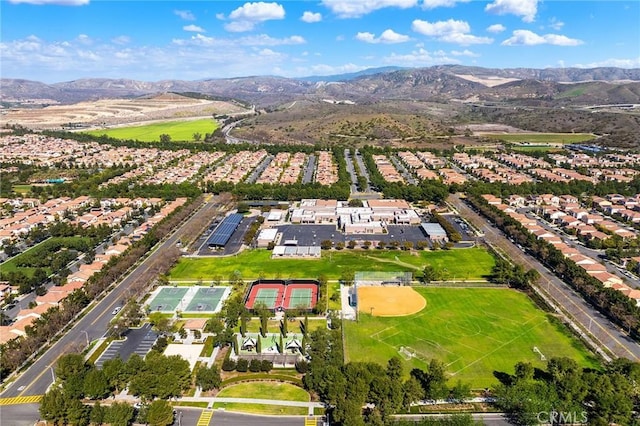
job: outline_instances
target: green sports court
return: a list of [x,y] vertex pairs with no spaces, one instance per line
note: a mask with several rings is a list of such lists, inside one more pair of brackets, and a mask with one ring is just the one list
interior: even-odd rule
[[154,291],[149,298],[147,305],[151,312],[160,312],[167,313],[180,311],[187,313],[198,313],[203,312],[212,313],[219,312],[224,301],[230,294],[230,287],[175,287],[163,286]]

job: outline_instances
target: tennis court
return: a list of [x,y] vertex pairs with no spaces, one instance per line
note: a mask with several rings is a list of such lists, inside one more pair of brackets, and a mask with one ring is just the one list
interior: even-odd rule
[[189,289],[188,288],[168,287],[162,287],[149,303],[149,308],[151,311],[172,312],[176,310]]
[[215,312],[220,302],[225,294],[227,287],[212,287],[210,288],[199,288],[191,300],[186,307],[185,312]]
[[301,308],[308,309],[312,308],[312,289],[308,288],[293,288],[288,292],[289,294],[287,298],[286,297],[287,303],[286,308]]
[[318,297],[318,283],[313,280],[261,280],[253,282],[245,302],[246,309],[254,309],[257,303],[264,303],[268,309],[313,309],[317,303]]
[[256,293],[253,303],[254,308],[258,304],[263,304],[269,309],[274,309],[278,298],[279,289],[259,288]]

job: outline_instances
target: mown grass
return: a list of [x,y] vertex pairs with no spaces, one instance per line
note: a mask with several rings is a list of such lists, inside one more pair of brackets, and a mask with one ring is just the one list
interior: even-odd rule
[[200,133],[203,139],[206,133],[212,133],[218,126],[214,120],[208,119],[201,119],[189,121],[169,121],[158,123],[154,123],[146,125],[96,130],[85,132],[95,136],[107,135],[106,136],[118,139],[129,139],[147,142],[159,141],[162,134],[168,134],[172,141],[194,141],[193,134]]
[[549,143],[560,144],[579,143],[594,139],[595,135],[587,133],[511,133],[509,134],[485,134],[483,135],[489,138],[503,140],[508,142],[521,143],[527,142],[535,144]]
[[324,275],[331,280],[340,279],[345,271],[410,271],[420,276],[425,266],[431,265],[440,270],[446,270],[448,276],[459,281],[464,280],[482,279],[489,275],[494,264],[494,258],[483,248],[449,250],[408,252],[400,251],[380,251],[376,249],[357,251],[350,250],[323,252],[321,258],[312,260],[292,259],[271,259],[271,252],[267,250],[257,250],[243,251],[236,256],[222,257],[181,258],[170,274],[170,280],[206,280],[216,276],[227,279],[237,270],[244,279],[271,278],[314,278]]
[[[19,266],[19,264],[23,263],[24,258],[28,258],[36,254],[43,256],[51,256],[56,254],[48,251],[51,246],[58,243],[61,243],[63,247],[68,246],[72,246],[79,241],[83,240],[88,243],[90,238],[84,237],[54,237],[45,240],[40,243],[17,255],[1,264],[0,265],[0,270],[4,273],[19,271],[24,273],[27,277],[32,277],[37,267]],[[41,268],[49,275],[52,271],[47,266],[46,268]]]
[[419,313],[403,317],[375,317],[361,312],[357,322],[345,321],[343,325],[345,333],[347,361],[372,361],[385,365],[390,357],[400,356],[399,347],[410,347],[416,356],[403,361],[406,375],[413,368],[425,369],[432,358],[440,359],[446,365],[452,381],[462,380],[475,388],[489,387],[497,383],[494,372],[502,372],[513,374],[515,362],[531,362],[535,367],[544,368],[547,363],[533,350],[536,346],[547,359],[554,357],[569,357],[585,367],[599,367],[599,361],[554,318],[538,309],[525,294],[509,289],[445,288],[415,288],[425,298],[428,306]]
[[216,396],[218,397],[237,398],[272,399],[287,401],[293,401],[308,402],[310,398],[309,394],[303,389],[290,383],[274,382],[252,382],[248,383],[241,383],[232,385],[222,389]]

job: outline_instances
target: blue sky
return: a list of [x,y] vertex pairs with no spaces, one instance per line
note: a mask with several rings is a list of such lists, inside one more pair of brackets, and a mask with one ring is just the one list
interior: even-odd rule
[[337,0],[256,2],[216,1],[0,0],[0,75],[6,78],[22,78],[50,83],[91,77],[124,78],[143,80],[226,78],[256,75],[277,75],[288,77],[336,74],[383,66],[423,67],[441,64],[456,64],[503,68],[528,67],[536,68],[614,66],[640,69],[640,1],[470,0]]

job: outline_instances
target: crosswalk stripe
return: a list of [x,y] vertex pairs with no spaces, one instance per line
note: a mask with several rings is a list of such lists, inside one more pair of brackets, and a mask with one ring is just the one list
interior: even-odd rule
[[313,417],[306,417],[305,419],[304,426],[317,426],[317,422],[316,418],[312,416]]
[[213,411],[211,410],[203,410],[203,411],[197,422],[197,426],[209,426],[209,424],[213,415]]
[[0,398],[0,406],[24,404],[36,403],[40,401],[43,395],[34,395],[32,396],[24,396],[5,398]]

